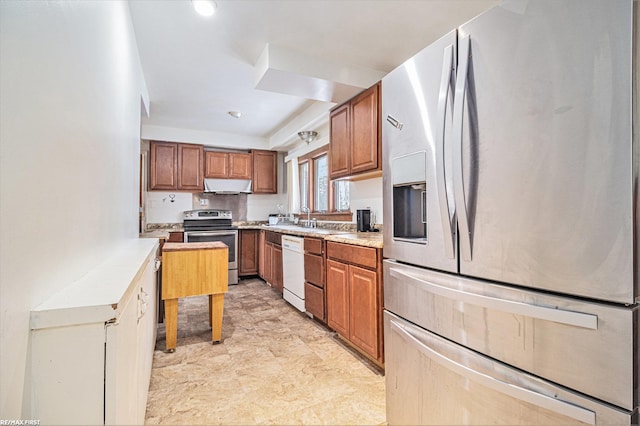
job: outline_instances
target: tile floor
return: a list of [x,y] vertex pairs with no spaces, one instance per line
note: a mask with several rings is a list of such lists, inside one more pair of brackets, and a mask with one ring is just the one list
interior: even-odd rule
[[230,287],[225,299],[222,344],[211,345],[211,333],[208,323],[208,300],[207,296],[186,298],[179,301],[178,340],[175,353],[165,353],[165,335],[164,324],[159,325],[146,414],[146,424],[209,424],[242,425],[265,424],[290,425],[376,425],[385,424],[384,376],[373,366],[339,342],[334,333],[300,313],[282,299],[280,295],[259,279],[248,279]]

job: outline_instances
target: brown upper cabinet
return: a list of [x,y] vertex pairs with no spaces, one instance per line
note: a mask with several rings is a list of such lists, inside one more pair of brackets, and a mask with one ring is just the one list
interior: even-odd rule
[[248,179],[252,181],[252,192],[258,194],[277,194],[277,151],[255,150],[248,153],[232,152],[204,151],[203,145],[167,142],[150,141],[149,190],[179,190],[195,192],[202,192],[204,188],[204,178]]
[[238,153],[210,151],[205,151],[205,167],[204,178],[252,179],[252,174],[253,165],[251,153]]
[[186,144],[151,141],[150,148],[149,185],[150,190],[168,190],[203,191],[203,163],[204,153],[202,145]]
[[370,173],[377,175],[381,170],[381,120],[380,83],[377,83],[345,103],[332,110],[330,116],[330,179],[350,177]]
[[149,184],[150,190],[175,190],[177,187],[177,143],[151,142],[150,145]]
[[252,150],[253,162],[253,171],[252,192],[255,194],[277,194],[277,151]]

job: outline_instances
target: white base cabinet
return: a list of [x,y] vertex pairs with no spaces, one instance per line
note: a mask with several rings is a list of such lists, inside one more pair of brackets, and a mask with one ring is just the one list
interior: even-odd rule
[[31,418],[40,419],[40,424],[76,424],[81,425],[120,424],[125,425],[144,424],[145,414],[157,323],[157,260],[158,243],[157,239],[141,239],[131,243],[100,267],[31,312]]

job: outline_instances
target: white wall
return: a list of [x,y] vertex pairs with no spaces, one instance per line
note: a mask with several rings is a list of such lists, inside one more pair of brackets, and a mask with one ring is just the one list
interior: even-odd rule
[[353,213],[353,222],[356,222],[356,211],[359,209],[363,209],[370,208],[372,212],[372,218],[373,220],[375,215],[375,223],[379,224],[383,223],[383,210],[382,177],[379,177],[365,180],[350,182],[350,208]]
[[29,383],[27,359],[29,355],[29,311],[100,263],[116,246],[128,239],[137,237],[137,207],[138,203],[140,108],[145,89],[127,2],[109,1],[72,2],[16,1],[0,1],[0,212],[0,419],[29,418]]
[[145,209],[146,223],[182,223],[183,219],[183,212],[189,210],[193,209],[193,193],[173,191],[175,192],[153,191],[146,191]]
[[[237,149],[260,149],[269,150],[269,140],[264,138],[233,134],[227,133],[161,126],[147,124],[143,124],[141,128],[141,138],[148,140],[154,140],[185,143],[201,144],[205,146],[220,148]],[[154,114],[152,109],[151,114]]]
[[247,197],[247,221],[264,221],[268,220],[268,215],[272,213],[278,213],[278,204],[282,204],[285,210],[288,210],[288,189],[286,185],[287,178],[286,173],[286,169],[284,161],[284,154],[279,153],[277,160],[277,194],[249,194]]

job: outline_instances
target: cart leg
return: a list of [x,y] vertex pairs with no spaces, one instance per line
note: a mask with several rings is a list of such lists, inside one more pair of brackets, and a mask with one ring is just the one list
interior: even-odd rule
[[222,331],[223,311],[224,303],[224,293],[209,295],[210,324],[212,325],[212,340],[214,343],[218,343],[221,341]]
[[165,315],[166,319],[165,323],[166,335],[166,352],[174,352],[176,347],[177,339],[178,299],[166,299],[165,302]]

